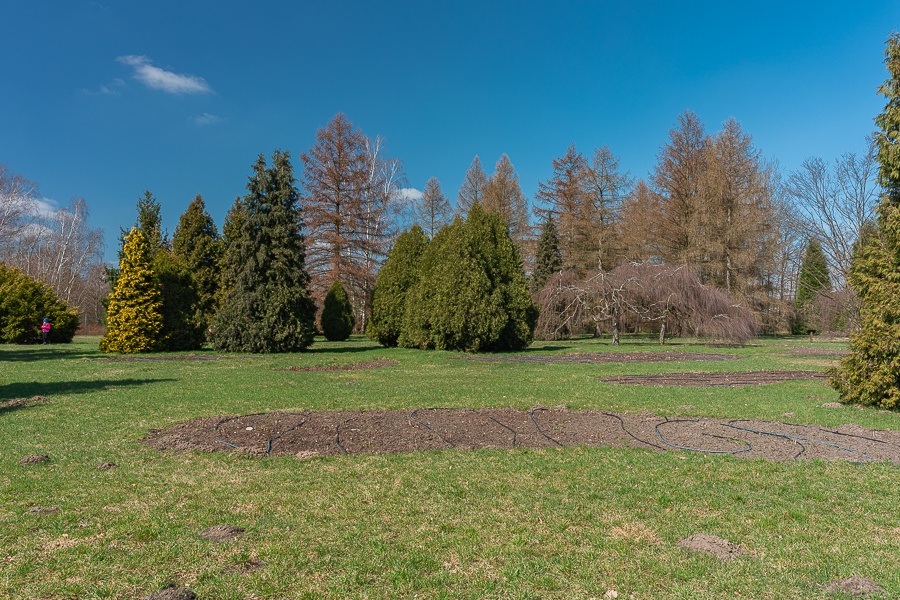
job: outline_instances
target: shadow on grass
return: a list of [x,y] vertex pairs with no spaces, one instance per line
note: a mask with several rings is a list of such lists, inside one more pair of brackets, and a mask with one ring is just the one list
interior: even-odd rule
[[0,346],[0,362],[32,362],[45,360],[78,359],[98,356],[98,351],[85,351],[82,347],[65,344],[50,344],[48,345],[6,345]]
[[95,392],[117,387],[133,387],[156,383],[176,381],[170,378],[158,378],[156,379],[121,379],[81,381],[40,382],[14,383],[0,385],[0,401],[39,396],[51,397],[55,395],[66,395]]

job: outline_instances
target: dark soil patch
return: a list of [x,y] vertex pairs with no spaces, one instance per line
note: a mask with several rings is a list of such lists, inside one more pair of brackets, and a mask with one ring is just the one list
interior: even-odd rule
[[98,471],[99,470],[108,470],[117,468],[119,466],[115,463],[111,462],[105,462],[97,466]]
[[224,524],[208,527],[200,533],[200,537],[213,541],[220,542],[229,541],[245,535],[245,531],[243,528]]
[[738,387],[771,384],[797,380],[823,380],[827,377],[825,373],[814,371],[752,371],[750,372],[695,373],[670,373],[646,375],[616,376],[598,378],[600,382],[632,385],[661,386],[728,387]]
[[195,592],[186,587],[183,587],[173,583],[170,583],[163,588],[153,593],[147,597],[147,600],[196,600],[198,597]]
[[48,398],[41,396],[35,396],[30,398],[18,398],[0,402],[0,410],[33,406],[48,403]]
[[365,362],[347,365],[317,366],[301,367],[297,366],[289,367],[284,370],[299,372],[336,371],[344,371],[367,370],[383,368],[400,365],[396,360],[379,359]]
[[696,534],[678,541],[678,546],[694,552],[710,554],[721,560],[731,560],[745,553],[744,549],[740,546],[736,545],[725,539],[706,534]]
[[678,362],[687,361],[712,361],[735,360],[741,358],[740,356],[725,354],[682,352],[664,351],[666,352],[615,352],[583,353],[556,355],[533,355],[529,354],[515,355],[464,355],[453,358],[486,362],[558,363],[599,364],[614,363]]
[[875,582],[869,579],[857,576],[853,576],[849,578],[833,581],[826,587],[826,591],[833,593],[842,593],[851,595],[855,597],[863,597],[865,598],[884,593],[884,589]]
[[149,432],[144,442],[159,450],[190,450],[234,452],[262,456],[293,456],[302,460],[339,454],[381,454],[431,450],[574,446],[609,446],[650,448],[660,452],[677,450],[775,460],[817,459],[862,462],[885,460],[900,465],[900,432],[868,430],[853,424],[834,428],[769,421],[690,418],[666,418],[651,414],[619,414],[603,411],[571,411],[563,407],[537,407],[529,411],[513,409],[436,409],[314,412],[292,413],[278,412],[215,418],[203,418]]
[[22,465],[38,464],[43,463],[50,462],[50,457],[46,455],[27,455],[19,458],[19,464]]
[[251,560],[243,563],[232,565],[223,570],[227,573],[231,573],[241,575],[246,575],[257,571],[265,567],[266,563],[259,561],[255,561]]

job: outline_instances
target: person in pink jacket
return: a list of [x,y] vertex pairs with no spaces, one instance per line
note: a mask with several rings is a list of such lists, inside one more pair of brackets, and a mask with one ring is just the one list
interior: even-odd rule
[[51,329],[51,325],[48,318],[44,318],[41,326],[42,344],[49,344],[49,338]]

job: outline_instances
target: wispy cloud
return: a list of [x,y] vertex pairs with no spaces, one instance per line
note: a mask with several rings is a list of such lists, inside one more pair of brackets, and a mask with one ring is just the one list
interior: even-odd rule
[[422,198],[423,192],[415,188],[403,188],[398,191],[398,195],[399,199],[407,202],[411,202],[416,201]]
[[128,55],[117,57],[118,62],[131,66],[134,70],[133,74],[136,79],[151,88],[174,94],[200,94],[211,93],[212,89],[202,77],[172,72],[153,65],[149,57],[138,55]]
[[102,85],[97,89],[83,89],[82,92],[87,95],[92,96],[112,95],[116,96],[121,95],[121,89],[127,86],[121,78],[115,78],[108,84]]
[[195,125],[202,126],[216,124],[222,122],[223,118],[217,115],[212,114],[208,113],[203,113],[192,117],[192,121]]

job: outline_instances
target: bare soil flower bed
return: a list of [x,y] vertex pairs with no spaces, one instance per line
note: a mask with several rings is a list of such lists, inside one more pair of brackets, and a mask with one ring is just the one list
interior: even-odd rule
[[491,362],[561,363],[600,364],[611,363],[679,362],[684,361],[711,361],[734,360],[742,357],[729,354],[683,352],[666,351],[664,352],[615,352],[583,353],[552,355],[533,355],[529,354],[513,355],[463,355],[454,358],[476,361]]
[[340,454],[379,454],[435,450],[469,450],[489,448],[540,448],[570,446],[610,446],[648,448],[658,451],[685,451],[774,460],[821,459],[857,462],[888,461],[900,465],[900,432],[864,429],[851,423],[835,428],[767,421],[688,418],[666,418],[651,414],[619,414],[603,411],[571,411],[563,407],[550,408],[537,407],[531,410],[503,409],[439,409],[303,412],[276,412],[238,416],[202,418],[148,433],[145,442],[158,450],[235,452],[261,456],[296,456],[301,459]]
[[797,380],[822,380],[826,379],[826,374],[818,371],[798,371],[762,371],[740,372],[706,373],[669,373],[648,375],[614,376],[598,378],[600,382],[633,385],[658,386],[736,387],[771,384]]

